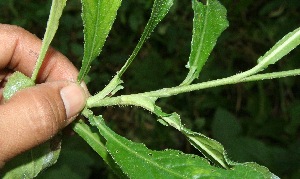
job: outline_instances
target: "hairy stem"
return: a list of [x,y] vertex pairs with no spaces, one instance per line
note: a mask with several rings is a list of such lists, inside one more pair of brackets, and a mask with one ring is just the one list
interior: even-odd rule
[[99,100],[91,97],[87,101],[87,107],[89,108],[102,106],[125,105],[136,105],[131,100],[129,101],[130,96],[134,96],[135,99],[138,100],[138,96],[145,97],[145,96],[150,97],[158,98],[167,97],[183,93],[204,89],[214,87],[230,84],[233,84],[241,82],[246,82],[278,78],[300,75],[300,69],[291,70],[287,71],[276,72],[263,74],[251,75],[261,68],[259,67],[255,67],[243,73],[234,75],[230,77],[214,80],[206,82],[199,83],[186,86],[180,86],[169,88],[164,88],[159,90],[142,93],[136,94],[127,95],[123,95],[115,97],[101,99]]

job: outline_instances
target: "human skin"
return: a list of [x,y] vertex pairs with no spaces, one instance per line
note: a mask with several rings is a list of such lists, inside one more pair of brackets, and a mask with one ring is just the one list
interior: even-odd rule
[[76,83],[78,72],[71,62],[63,55],[54,49],[49,48],[37,78],[37,85],[19,91],[8,100],[4,102],[2,94],[6,82],[10,74],[15,71],[19,71],[30,77],[32,73],[42,44],[41,40],[34,35],[19,27],[10,25],[0,24],[0,168],[9,160],[17,155],[38,145],[48,140],[73,121],[75,117],[83,108],[85,104],[87,91],[83,83],[81,86]]

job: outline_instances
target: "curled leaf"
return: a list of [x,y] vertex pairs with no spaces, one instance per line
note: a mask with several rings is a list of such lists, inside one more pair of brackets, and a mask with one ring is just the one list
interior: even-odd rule
[[266,68],[271,64],[274,64],[284,56],[286,55],[300,44],[300,28],[298,28],[291,32],[286,35],[280,40],[267,52],[263,56],[258,59],[258,64],[262,65],[260,66],[261,70],[265,69]]

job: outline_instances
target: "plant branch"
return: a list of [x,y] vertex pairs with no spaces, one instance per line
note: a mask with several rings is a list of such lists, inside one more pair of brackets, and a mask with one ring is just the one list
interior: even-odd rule
[[134,99],[138,100],[140,95],[140,97],[145,97],[145,96],[154,98],[158,98],[167,97],[183,93],[204,89],[214,87],[237,83],[242,82],[248,82],[262,80],[294,76],[300,75],[300,69],[291,70],[278,72],[269,73],[253,75],[250,76],[251,73],[252,75],[255,71],[260,70],[260,67],[257,66],[245,72],[238,74],[234,75],[230,77],[214,80],[206,82],[199,83],[186,86],[180,86],[169,88],[164,88],[159,90],[142,93],[136,94],[116,96],[118,97],[105,98],[100,100],[91,97],[87,101],[87,107],[89,108],[102,106],[125,105],[129,105],[142,106],[131,100]]
[[[299,75],[300,74],[298,70],[257,75],[254,75],[264,70],[270,65],[275,63],[279,60],[286,55],[300,44],[300,28],[298,28],[292,32],[291,32],[286,35],[274,45],[271,49],[258,59],[258,64],[249,70],[229,77],[210,81],[196,84],[188,85],[181,85],[176,87],[170,88],[165,88],[160,90],[149,92],[142,93],[143,96],[152,97],[156,98],[167,97],[178,94],[212,87],[220,86],[228,84],[233,84],[241,82],[260,80],[268,78],[270,79],[295,75]],[[94,107],[103,105],[107,103],[107,104],[111,105],[114,98],[106,98],[102,100],[103,94],[101,99],[96,96],[94,96],[88,99],[87,104],[88,107]],[[125,71],[132,61],[131,56],[124,66],[117,75],[119,78]],[[120,101],[116,104],[122,103],[120,104],[126,103],[125,96],[121,96],[119,100],[114,102]],[[140,42],[137,46],[137,52],[140,48]],[[137,55],[134,50],[133,56]],[[124,95],[129,96],[131,95]]]

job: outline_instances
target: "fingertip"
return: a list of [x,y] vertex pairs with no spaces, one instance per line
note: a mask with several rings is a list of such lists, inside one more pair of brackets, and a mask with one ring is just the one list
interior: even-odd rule
[[[65,107],[67,119],[69,119],[76,115],[84,108],[86,101],[86,95],[84,89],[80,86],[77,84],[73,83],[69,85],[64,87],[60,90],[60,94]],[[67,122],[70,123],[71,121]]]

